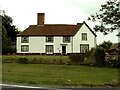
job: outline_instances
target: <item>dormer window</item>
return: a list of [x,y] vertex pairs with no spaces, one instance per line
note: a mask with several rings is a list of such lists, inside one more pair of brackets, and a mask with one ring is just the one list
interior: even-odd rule
[[46,38],[46,42],[53,42],[53,36],[47,36]]
[[21,37],[21,43],[29,43],[29,37]]

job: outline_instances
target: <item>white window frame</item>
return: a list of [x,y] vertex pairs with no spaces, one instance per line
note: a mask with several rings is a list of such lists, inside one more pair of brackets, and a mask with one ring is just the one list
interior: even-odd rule
[[87,53],[89,50],[89,44],[80,44],[80,53]]
[[46,36],[46,42],[47,42],[51,43],[54,42],[54,40],[53,36]]
[[81,37],[82,35],[82,41],[87,41],[87,33],[82,33]]
[[54,46],[52,45],[46,45],[45,49],[46,47],[46,54],[53,54],[54,52]]
[[21,37],[21,43],[29,43],[29,37],[25,36],[26,37]]
[[29,52],[29,45],[21,45],[21,52]]
[[63,42],[66,43],[70,43],[71,41],[71,40],[70,36],[63,36]]

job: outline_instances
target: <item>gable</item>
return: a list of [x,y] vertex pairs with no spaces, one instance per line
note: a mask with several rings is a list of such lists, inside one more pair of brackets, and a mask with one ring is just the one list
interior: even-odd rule
[[97,36],[92,30],[86,23],[87,22],[83,22],[83,24],[87,25],[86,26],[95,37]]

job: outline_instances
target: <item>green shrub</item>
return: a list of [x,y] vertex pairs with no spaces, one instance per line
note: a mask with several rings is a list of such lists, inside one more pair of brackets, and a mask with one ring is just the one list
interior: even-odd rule
[[69,57],[71,61],[72,62],[78,64],[79,64],[85,60],[83,59],[87,56],[84,54],[70,54]]
[[105,52],[103,48],[101,47],[97,47],[95,51],[95,56],[96,62],[96,66],[102,67],[105,66]]
[[105,61],[105,65],[108,67],[119,67],[120,66],[120,62],[119,59],[111,58],[110,58]]
[[9,53],[15,53],[16,51],[15,47],[11,46],[5,46],[7,47],[3,46],[2,49],[2,53],[3,55],[7,55]]
[[25,58],[20,58],[18,59],[18,63],[27,64],[29,63],[28,59],[24,57]]

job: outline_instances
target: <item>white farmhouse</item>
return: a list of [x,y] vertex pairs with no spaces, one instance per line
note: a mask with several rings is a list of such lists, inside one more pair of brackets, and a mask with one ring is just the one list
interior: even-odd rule
[[38,13],[37,16],[37,25],[31,25],[17,36],[17,44],[16,49],[17,47],[17,53],[24,53],[28,54],[28,53],[51,54],[57,54],[61,53],[65,54],[78,53],[85,53],[92,48],[96,47],[96,35],[85,22],[81,23],[77,23],[77,25],[61,24],[44,24],[44,19],[45,14],[43,13]]

